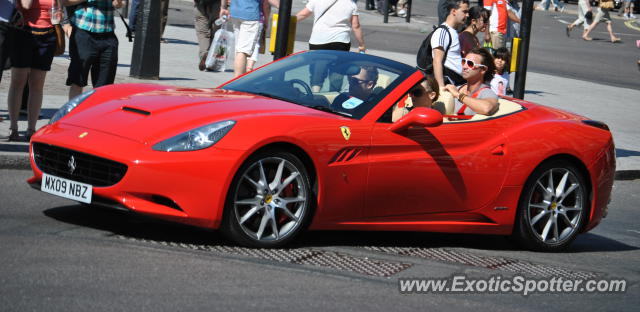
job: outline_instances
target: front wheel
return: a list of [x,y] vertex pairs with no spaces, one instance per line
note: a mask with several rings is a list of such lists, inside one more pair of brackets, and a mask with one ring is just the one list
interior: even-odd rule
[[589,191],[583,176],[577,168],[569,162],[560,160],[544,163],[535,170],[527,181],[523,189],[519,204],[516,222],[513,237],[526,248],[539,251],[559,251],[565,248],[572,242],[583,227],[588,216]]
[[312,214],[312,207],[313,197],[310,187],[309,176],[303,163],[293,154],[281,151],[265,151],[250,157],[241,167],[236,174],[230,187],[225,206],[225,214],[222,227],[223,233],[232,240],[244,246],[273,248],[282,246],[291,241],[301,231],[305,228]]

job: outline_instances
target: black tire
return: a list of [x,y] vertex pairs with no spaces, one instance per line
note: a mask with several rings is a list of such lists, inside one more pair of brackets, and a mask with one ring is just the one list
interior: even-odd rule
[[[530,176],[524,186],[519,200],[513,235],[514,240],[524,247],[531,250],[553,252],[560,251],[568,247],[582,230],[588,217],[590,198],[590,191],[583,175],[577,167],[567,160],[553,160],[541,164]],[[558,188],[562,193],[558,195]]]
[[[228,191],[221,230],[226,237],[243,246],[265,248],[275,248],[283,246],[292,241],[302,231],[307,227],[313,213],[315,198],[310,186],[310,179],[304,164],[293,154],[279,150],[267,150],[257,153],[248,158],[236,173]],[[260,171],[264,172],[264,178],[261,177]],[[275,178],[280,170],[280,178]]]

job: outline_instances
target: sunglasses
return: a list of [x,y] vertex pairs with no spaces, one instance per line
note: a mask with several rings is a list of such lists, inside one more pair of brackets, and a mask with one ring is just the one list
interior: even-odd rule
[[370,80],[365,80],[354,77],[349,77],[349,82],[353,84],[361,84],[366,83],[372,81]]
[[487,66],[482,64],[477,64],[472,60],[464,58],[462,58],[462,62],[463,66],[465,64],[470,68],[475,69],[479,67],[482,67],[487,68]]

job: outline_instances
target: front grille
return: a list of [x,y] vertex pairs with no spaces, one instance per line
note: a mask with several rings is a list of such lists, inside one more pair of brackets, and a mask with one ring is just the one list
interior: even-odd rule
[[[38,143],[33,143],[33,149],[36,166],[42,171],[48,174],[92,185],[98,187],[104,187],[113,185],[119,182],[124,176],[128,167],[124,164],[88,154],[68,149],[46,144]],[[71,171],[71,158],[73,157],[75,169]]]

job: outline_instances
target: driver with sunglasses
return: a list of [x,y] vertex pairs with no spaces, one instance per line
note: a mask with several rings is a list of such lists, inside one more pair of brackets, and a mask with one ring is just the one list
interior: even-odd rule
[[[452,94],[455,99],[455,114],[459,116],[471,116],[475,114],[480,114],[489,116],[495,113],[498,109],[498,97],[491,89],[489,83],[492,79],[495,71],[494,61],[492,56],[485,48],[475,48],[468,52],[465,58],[462,58],[462,76],[467,83],[458,88],[453,85],[446,85],[446,89]],[[469,118],[460,118],[464,120]]]
[[372,94],[378,79],[378,69],[373,66],[362,66],[357,74],[348,76],[349,92],[339,94],[334,100],[331,105],[332,109],[345,112],[351,112],[367,100]]

